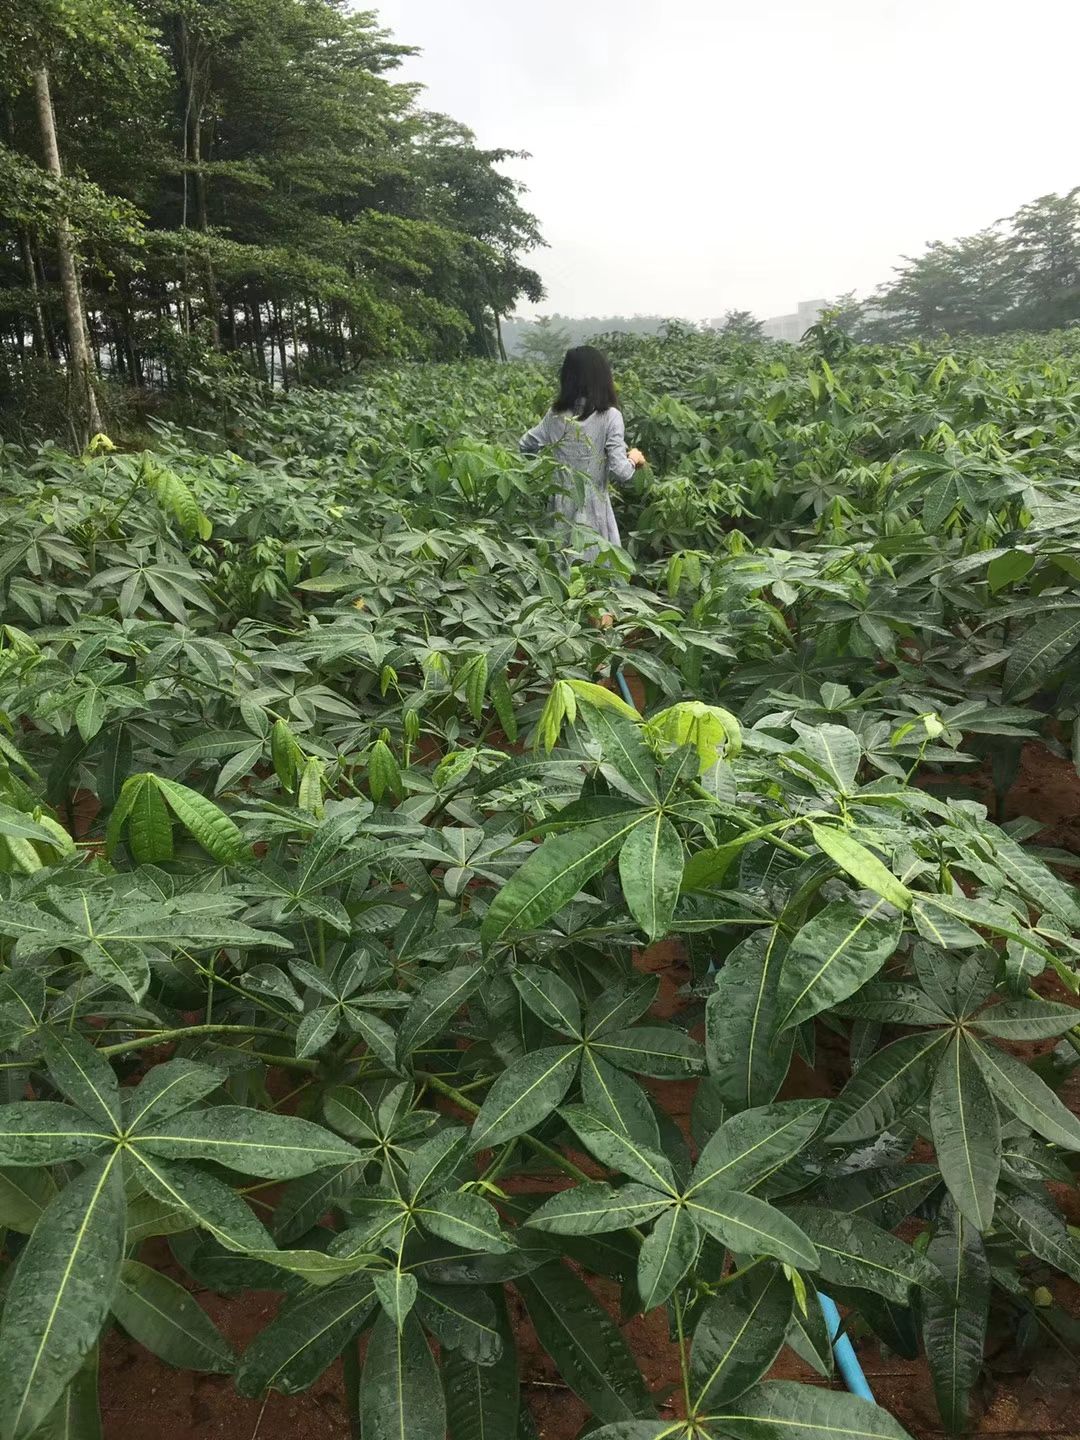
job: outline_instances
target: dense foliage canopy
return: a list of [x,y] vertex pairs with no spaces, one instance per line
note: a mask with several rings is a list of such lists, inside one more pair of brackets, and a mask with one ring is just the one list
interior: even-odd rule
[[[422,108],[416,86],[394,82],[393,71],[407,51],[377,26],[373,14],[351,12],[342,0],[28,0],[0,14],[0,401],[35,410],[56,374],[49,361],[71,356],[71,315],[61,288],[65,230],[79,260],[89,347],[98,367],[126,387],[184,387],[204,371],[223,382],[223,357],[235,356],[254,372],[285,385],[381,356],[496,354],[498,319],[521,297],[540,298],[539,279],[520,258],[540,242],[536,222],[519,202],[518,187],[497,168],[507,152],[479,149],[463,126]],[[50,99],[63,174],[53,176],[42,163]]]
[[[981,759],[1004,794],[1021,744],[1036,735],[1065,754],[1080,700],[1080,506],[1074,482],[1080,375],[1068,335],[950,351],[859,346],[823,327],[799,350],[684,333],[612,341],[629,431],[653,462],[621,502],[626,544],[583,566],[557,551],[543,518],[552,462],[518,456],[515,439],[546,402],[551,377],[523,365],[402,366],[347,389],[223,397],[228,409],[196,431],[161,426],[152,449],[0,450],[0,1223],[6,1226],[0,1436],[92,1434],[98,1337],[114,1322],[169,1364],[233,1375],[241,1394],[304,1390],[343,1352],[350,1407],[367,1440],[529,1435],[507,1292],[608,1440],[905,1433],[888,1414],[842,1392],[764,1378],[785,1344],[824,1377],[834,1364],[816,1286],[901,1354],[926,1353],[946,1428],[962,1430],[976,1395],[988,1330],[1075,1347],[1076,1323],[1052,1299],[1057,1275],[1080,1280],[1080,1253],[1056,1199],[1074,1177],[1080,1124],[1055,1091],[1075,1068],[1080,906],[1064,854],[1031,844],[1036,825],[996,822],[962,778]],[[154,1258],[153,1236],[197,1287],[280,1291],[282,1308],[239,1356]],[[627,1315],[664,1306],[684,1365],[681,1394],[655,1396],[592,1282],[617,1283]],[[672,1010],[636,957],[664,937],[688,954],[693,980]],[[828,1098],[790,1098],[791,1068],[827,1053],[841,1078]],[[670,1078],[695,1082],[691,1135],[674,1126],[655,1089]],[[643,680],[643,714],[622,700],[609,676],[622,663]]]

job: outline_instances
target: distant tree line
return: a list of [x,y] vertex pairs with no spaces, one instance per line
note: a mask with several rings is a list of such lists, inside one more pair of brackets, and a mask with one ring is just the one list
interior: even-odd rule
[[344,0],[22,0],[0,6],[0,406],[51,377],[62,377],[78,431],[96,430],[102,372],[131,389],[182,387],[193,373],[242,367],[276,385],[322,377],[372,358],[500,353],[499,320],[521,299],[541,299],[540,277],[521,258],[542,241],[535,218],[521,205],[519,186],[497,168],[510,152],[478,148],[469,130],[419,105],[419,88],[390,78],[408,50]]
[[991,334],[1014,330],[1042,331],[1068,326],[1080,320],[1080,186],[1063,195],[1047,194],[1020,207],[1015,213],[968,237],[929,243],[921,256],[905,257],[893,280],[882,285],[868,300],[860,302],[850,293],[839,298],[832,307],[838,325],[860,338],[886,340],[942,334]]

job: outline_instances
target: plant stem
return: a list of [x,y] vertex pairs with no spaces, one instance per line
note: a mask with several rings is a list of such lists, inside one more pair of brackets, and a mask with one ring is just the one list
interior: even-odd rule
[[673,1296],[679,1356],[686,1417],[689,1419],[692,1413],[692,1406],[684,1331],[682,1298],[677,1289]]
[[193,1025],[154,1032],[135,1039],[99,1048],[99,1053],[105,1056],[113,1056],[146,1047],[151,1047],[194,1035],[217,1033],[222,1034],[257,1034],[281,1037],[281,1031],[259,1026],[210,1023]]

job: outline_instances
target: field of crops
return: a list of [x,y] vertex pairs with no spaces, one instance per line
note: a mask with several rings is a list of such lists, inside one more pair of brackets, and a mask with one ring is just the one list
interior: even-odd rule
[[[547,530],[551,460],[519,457],[516,438],[546,407],[550,378],[524,365],[433,365],[377,372],[349,389],[229,401],[199,430],[160,425],[149,450],[0,447],[0,1220],[5,1229],[0,1436],[7,1440],[233,1435],[340,1437],[411,1440],[895,1437],[976,1429],[1004,1374],[1080,1347],[1077,1202],[1080,921],[1072,758],[1080,708],[1080,343],[1069,334],[934,350],[857,346],[823,329],[798,348],[739,344],[692,333],[611,343],[629,435],[651,460],[618,503],[625,547],[575,565]],[[860,1353],[903,1357],[931,1400],[898,1418],[840,1389],[818,1290],[837,1300]],[[164,1396],[170,1369],[188,1373],[188,1418],[124,1409],[124,1366],[149,1351]],[[1017,813],[1014,782],[1033,756],[1053,779],[1057,823]]]

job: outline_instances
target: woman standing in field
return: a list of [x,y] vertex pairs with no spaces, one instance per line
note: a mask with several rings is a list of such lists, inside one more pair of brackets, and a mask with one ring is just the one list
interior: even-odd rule
[[[569,349],[562,363],[558,394],[546,416],[519,440],[521,452],[532,455],[549,446],[559,466],[560,488],[552,499],[551,508],[568,526],[588,527],[611,544],[620,545],[620,536],[609,494],[609,482],[626,483],[647,460],[638,449],[627,449],[622,418],[609,362],[600,351],[588,345]],[[586,560],[595,560],[599,547],[592,546],[583,553]]]

